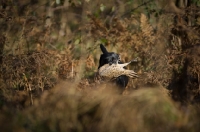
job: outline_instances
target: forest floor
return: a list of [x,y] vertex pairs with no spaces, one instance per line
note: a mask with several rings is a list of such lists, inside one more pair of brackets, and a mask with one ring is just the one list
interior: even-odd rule
[[[72,6],[51,7],[48,11],[45,7],[39,6],[33,2],[31,6],[24,1],[18,5],[18,7],[5,5],[1,7],[0,20],[0,120],[1,130],[8,131],[98,131],[184,131],[200,131],[199,118],[200,112],[199,108],[200,100],[200,21],[199,8],[195,6],[187,7],[185,11],[179,14],[173,13],[161,13],[158,18],[152,13],[149,17],[141,12],[123,17],[108,15],[104,13],[95,14],[84,10],[89,8],[81,6],[74,2]],[[102,80],[97,73],[101,52],[99,46],[102,42],[109,51],[119,53],[122,61],[127,62],[138,57],[138,62],[129,66],[128,69],[134,69],[140,77],[137,79],[130,79],[128,85],[121,95],[114,84]],[[191,26],[185,18],[193,18],[194,15],[197,22]],[[80,17],[74,14],[67,13],[64,11],[79,13]],[[46,13],[50,16],[45,17]],[[12,2],[8,4],[17,4]]]

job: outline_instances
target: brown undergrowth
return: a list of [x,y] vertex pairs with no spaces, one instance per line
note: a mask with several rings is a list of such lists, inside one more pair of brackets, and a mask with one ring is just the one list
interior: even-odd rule
[[[111,89],[109,85],[103,85],[89,91],[88,94],[83,94],[84,92],[76,90],[76,86],[70,82],[63,82],[58,85],[53,89],[49,91],[44,92],[40,99],[35,101],[34,106],[26,109],[23,113],[19,111],[18,116],[13,117],[12,122],[12,127],[5,127],[5,130],[11,130],[14,128],[19,131],[41,131],[45,130],[52,131],[134,131],[151,131],[162,130],[167,131],[171,130],[175,131],[180,129],[184,126],[187,121],[187,116],[183,116],[178,109],[178,106],[175,105],[169,97],[162,89],[158,87],[153,89],[149,88],[145,88],[137,91],[125,96],[120,95]],[[158,122],[161,125],[157,126]],[[159,99],[162,97],[162,100]],[[168,124],[166,127],[166,123]]]

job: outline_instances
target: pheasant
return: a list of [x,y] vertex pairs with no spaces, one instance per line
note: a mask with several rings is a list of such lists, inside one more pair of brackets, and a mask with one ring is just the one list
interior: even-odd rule
[[134,59],[134,60],[131,61],[127,63],[119,64],[118,61],[116,63],[110,64],[106,64],[100,67],[98,73],[99,71],[99,75],[103,77],[112,78],[110,79],[115,78],[116,78],[122,75],[125,75],[131,78],[136,78],[138,77],[137,73],[136,73],[132,70],[128,70],[123,68],[128,65],[132,62],[138,61]]

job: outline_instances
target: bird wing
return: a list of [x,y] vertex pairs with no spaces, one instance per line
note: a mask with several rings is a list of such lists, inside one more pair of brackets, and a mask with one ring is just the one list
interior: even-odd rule
[[137,78],[138,76],[138,74],[132,70],[126,70],[125,68],[123,75],[129,76],[131,78]]
[[107,64],[103,65],[101,68],[100,66],[99,72],[100,76],[111,78],[116,78],[122,75],[126,75],[132,78],[134,78],[138,77],[137,73],[136,73],[132,70],[127,70],[122,67],[123,66],[119,64],[115,64],[109,65],[110,64]]

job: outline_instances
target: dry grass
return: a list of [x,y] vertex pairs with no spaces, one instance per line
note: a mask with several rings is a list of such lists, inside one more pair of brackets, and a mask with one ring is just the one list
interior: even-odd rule
[[[192,131],[197,129],[198,124],[194,123],[198,120],[191,121],[190,118],[194,118],[194,114],[195,115],[199,113],[192,112],[195,108],[187,108],[180,110],[179,105],[175,104],[161,87],[149,88],[143,88],[135,91],[127,95],[122,96],[114,92],[109,85],[105,86],[99,86],[98,89],[90,89],[90,92],[87,94],[83,94],[85,93],[76,90],[74,93],[75,86],[70,82],[64,82],[49,91],[46,91],[41,97],[40,99],[36,100],[34,106],[33,106],[22,111],[17,112],[16,116],[12,117],[12,121],[8,124],[12,124],[12,127],[8,127],[4,126],[5,130],[12,130],[14,129],[20,131],[112,131],[145,131],[149,132],[154,131],[185,131],[190,130]],[[8,115],[2,114],[3,117]]]

